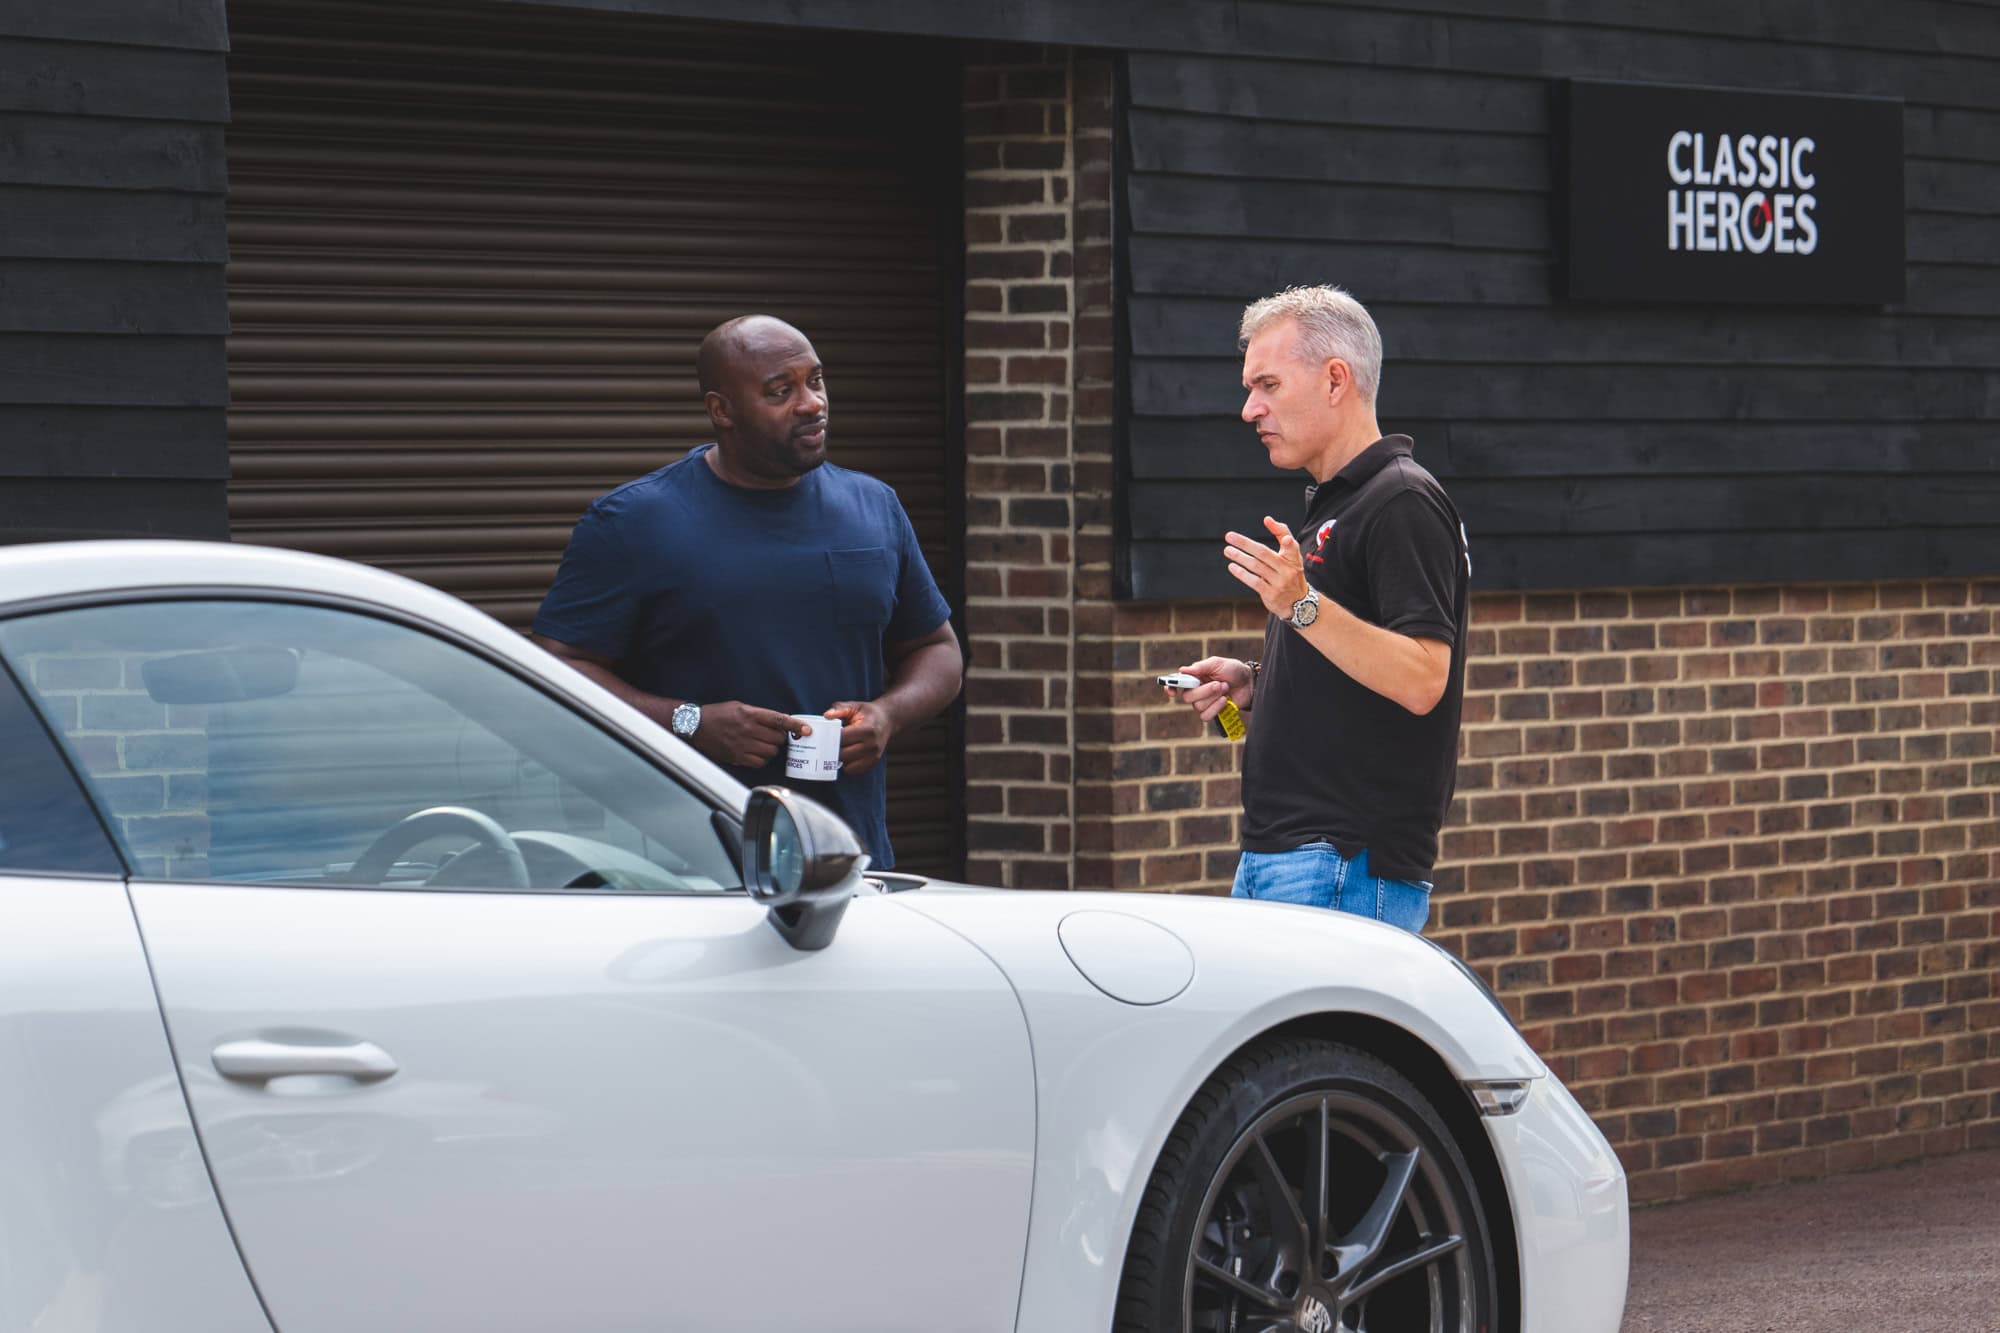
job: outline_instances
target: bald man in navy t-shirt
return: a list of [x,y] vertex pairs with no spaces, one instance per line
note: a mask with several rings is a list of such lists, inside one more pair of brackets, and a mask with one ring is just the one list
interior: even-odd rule
[[894,865],[887,829],[883,756],[894,734],[942,712],[960,688],[963,661],[948,611],[894,490],[878,480],[827,462],[828,397],[821,362],[803,333],[770,316],[749,316],[722,324],[703,341],[697,367],[716,442],[598,499],[577,523],[557,577],[532,626],[535,641],[693,745],[749,785],[784,781],[785,743],[802,727],[790,714],[820,714],[842,720],[841,769],[836,781],[802,789],[843,815],[880,869]]

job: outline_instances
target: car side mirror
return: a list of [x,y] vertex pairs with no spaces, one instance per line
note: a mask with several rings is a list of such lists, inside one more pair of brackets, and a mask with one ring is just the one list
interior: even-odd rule
[[766,786],[753,789],[747,804],[742,835],[742,866],[744,886],[753,898],[767,905],[772,926],[795,948],[806,951],[822,949],[830,943],[869,859],[856,838],[841,820],[831,812],[783,786]]

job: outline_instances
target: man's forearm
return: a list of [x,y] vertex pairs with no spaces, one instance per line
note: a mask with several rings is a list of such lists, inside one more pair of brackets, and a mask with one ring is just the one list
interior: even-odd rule
[[672,713],[681,701],[643,691],[632,685],[607,666],[600,663],[562,653],[554,653],[566,664],[663,727],[671,727]]
[[963,674],[962,656],[955,637],[917,647],[894,664],[888,686],[876,702],[888,715],[892,730],[899,732],[934,717],[950,704],[960,690]]
[[1341,671],[1365,687],[1419,716],[1428,714],[1440,701],[1449,683],[1452,647],[1437,640],[1412,637],[1369,623],[1329,599],[1321,599],[1319,619],[1298,633]]

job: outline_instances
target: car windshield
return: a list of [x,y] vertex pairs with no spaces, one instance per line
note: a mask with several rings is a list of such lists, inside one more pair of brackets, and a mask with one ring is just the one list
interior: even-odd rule
[[592,721],[505,668],[424,630],[354,612],[281,602],[209,600],[123,604],[53,612],[0,623],[0,650],[67,747],[105,811],[129,863],[141,875],[230,881],[360,883],[467,888],[583,888],[719,892],[741,880],[710,803]]

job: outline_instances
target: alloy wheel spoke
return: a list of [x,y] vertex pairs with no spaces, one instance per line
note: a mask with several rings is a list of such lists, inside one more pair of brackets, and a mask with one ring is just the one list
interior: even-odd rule
[[1414,1149],[1406,1152],[1386,1154],[1381,1158],[1386,1174],[1382,1187],[1364,1215],[1347,1234],[1329,1247],[1337,1262],[1342,1281],[1351,1281],[1360,1270],[1380,1253],[1399,1214],[1418,1165],[1419,1153]]
[[1323,1254],[1330,1239],[1330,1220],[1329,1141],[1332,1130],[1331,1110],[1327,1098],[1321,1097],[1318,1102],[1308,1136],[1305,1185],[1310,1223],[1307,1253],[1317,1256]]
[[1357,1300],[1384,1284],[1411,1271],[1425,1267],[1462,1248],[1465,1243],[1463,1236],[1451,1235],[1428,1243],[1378,1268],[1361,1281],[1348,1288],[1345,1294],[1348,1300]]
[[1300,1202],[1292,1185],[1287,1181],[1266,1140],[1260,1136],[1255,1140],[1253,1153],[1249,1154],[1252,1168],[1260,1188],[1265,1194],[1268,1223],[1274,1243],[1288,1228],[1296,1234],[1299,1254],[1303,1257],[1312,1255],[1312,1228],[1300,1206]]
[[1264,1310],[1283,1312],[1289,1310],[1291,1302],[1276,1291],[1265,1288],[1232,1272],[1228,1269],[1206,1258],[1196,1257],[1193,1263],[1198,1273]]

